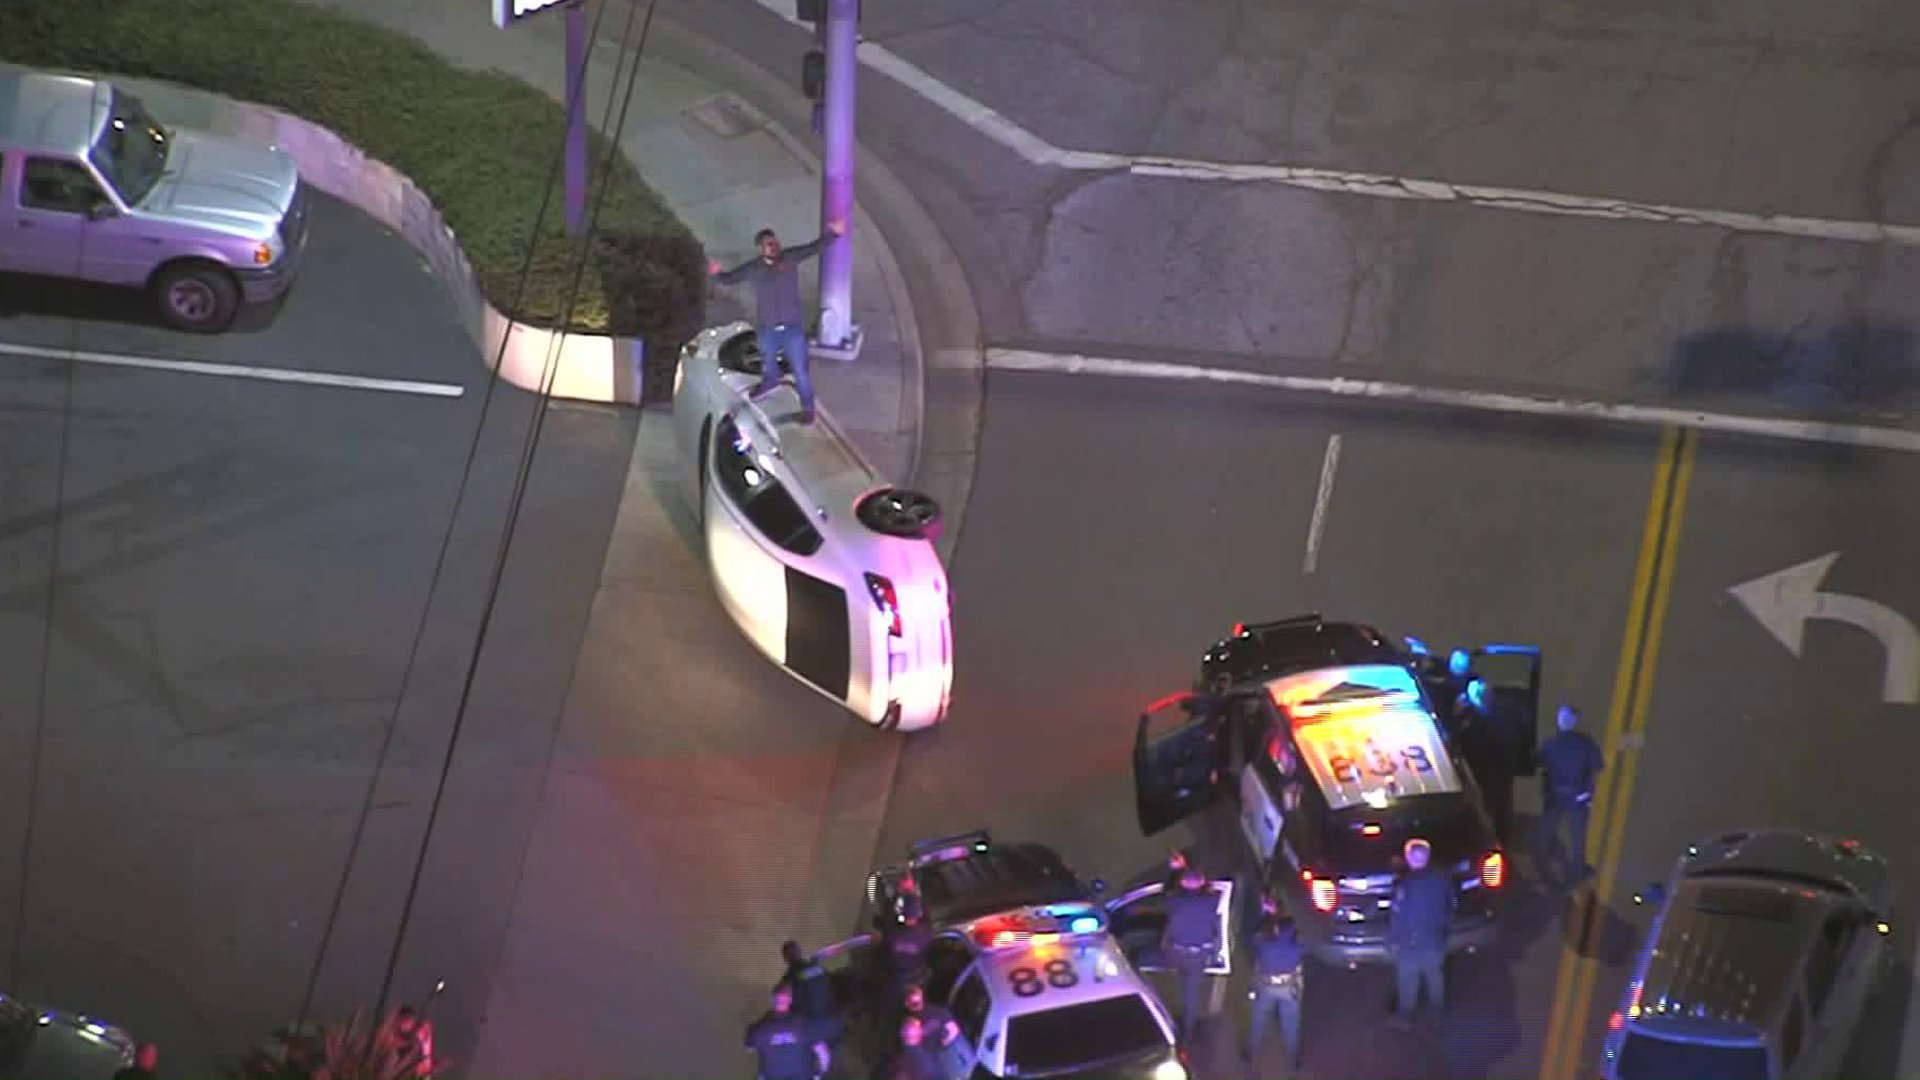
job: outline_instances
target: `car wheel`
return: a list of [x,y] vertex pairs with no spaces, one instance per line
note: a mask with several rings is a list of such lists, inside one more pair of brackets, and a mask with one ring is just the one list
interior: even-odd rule
[[222,268],[206,263],[181,263],[166,267],[155,278],[153,289],[160,316],[166,322],[177,329],[200,333],[217,333],[226,330],[237,316],[240,304],[240,292],[232,276]]
[[885,488],[865,496],[856,506],[856,515],[864,526],[880,534],[902,538],[934,540],[938,537],[942,521],[941,509],[933,498],[921,492],[897,488]]

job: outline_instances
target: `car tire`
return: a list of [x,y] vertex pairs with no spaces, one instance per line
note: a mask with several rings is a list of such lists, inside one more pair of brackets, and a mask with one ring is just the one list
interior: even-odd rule
[[942,524],[942,511],[937,502],[925,493],[909,489],[888,487],[866,495],[856,505],[856,516],[865,527],[878,534],[906,539],[934,540],[939,536]]
[[154,277],[152,292],[160,317],[175,329],[197,333],[219,333],[228,329],[236,319],[240,306],[240,290],[232,275],[225,269],[211,263],[194,261],[169,264]]

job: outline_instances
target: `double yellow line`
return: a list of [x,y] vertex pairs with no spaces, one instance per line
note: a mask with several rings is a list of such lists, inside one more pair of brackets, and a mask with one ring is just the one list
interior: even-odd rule
[[1663,434],[1645,524],[1603,745],[1606,767],[1593,807],[1592,842],[1598,853],[1594,891],[1576,911],[1577,922],[1559,964],[1552,1017],[1543,1051],[1540,1080],[1580,1080],[1582,1052],[1594,1032],[1588,1030],[1592,989],[1599,965],[1595,958],[1607,899],[1611,894],[1638,762],[1638,744],[1643,734],[1695,455],[1696,432],[1669,428]]

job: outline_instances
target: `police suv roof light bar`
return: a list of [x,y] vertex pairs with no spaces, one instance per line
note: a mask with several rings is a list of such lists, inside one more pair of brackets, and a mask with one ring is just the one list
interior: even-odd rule
[[920,841],[909,846],[909,865],[914,868],[964,857],[969,854],[986,851],[991,845],[991,838],[988,830],[981,829],[959,834]]

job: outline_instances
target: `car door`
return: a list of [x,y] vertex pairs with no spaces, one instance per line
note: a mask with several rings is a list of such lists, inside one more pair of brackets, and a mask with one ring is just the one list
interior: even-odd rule
[[1470,651],[1474,673],[1485,679],[1493,695],[1493,710],[1503,726],[1515,735],[1515,776],[1531,776],[1537,773],[1537,748],[1541,735],[1539,705],[1543,665],[1542,651],[1536,646],[1497,643],[1483,645]]
[[1144,835],[1153,836],[1212,804],[1222,790],[1221,781],[1228,769],[1230,749],[1225,714],[1203,714],[1191,710],[1201,700],[1198,695],[1182,692],[1149,705],[1139,716],[1133,759],[1138,824]]
[[5,218],[0,220],[0,268],[12,272],[64,277],[79,277],[81,270],[81,237],[90,226],[89,211],[107,199],[88,170],[76,161],[46,156],[25,155],[8,164],[18,169],[16,195],[5,208]]
[[[1155,881],[1137,887],[1107,902],[1110,930],[1135,968],[1143,972],[1168,971],[1159,943],[1166,925],[1165,882]],[[1208,888],[1216,900],[1217,936],[1218,947],[1208,961],[1208,974],[1224,976],[1232,973],[1235,951],[1233,924],[1235,882],[1228,878],[1210,880]]]
[[976,962],[965,969],[955,984],[947,1005],[961,1032],[944,1050],[947,1077],[970,1078],[989,1041],[997,1043],[999,1034],[987,1031],[992,1002],[981,967]]

